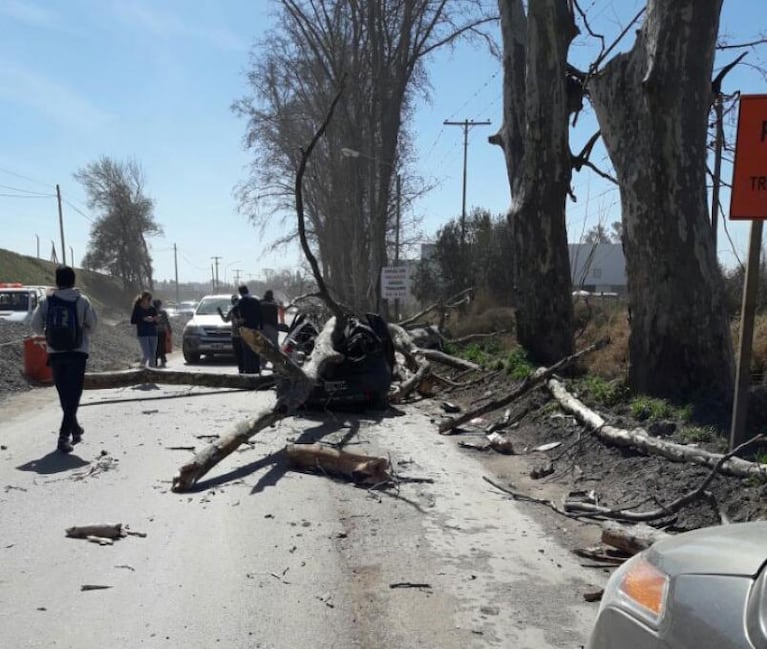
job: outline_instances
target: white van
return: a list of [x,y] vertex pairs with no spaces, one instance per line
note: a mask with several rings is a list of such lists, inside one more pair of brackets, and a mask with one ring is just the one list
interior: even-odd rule
[[0,319],[27,324],[31,322],[32,316],[39,302],[45,295],[45,287],[35,286],[25,286],[19,283],[0,282]]

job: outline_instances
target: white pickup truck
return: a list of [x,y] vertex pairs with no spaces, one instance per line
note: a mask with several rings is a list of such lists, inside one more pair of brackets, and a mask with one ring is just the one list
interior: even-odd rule
[[0,319],[27,324],[31,322],[32,316],[39,302],[45,295],[47,287],[41,286],[26,286],[20,283],[0,282]]

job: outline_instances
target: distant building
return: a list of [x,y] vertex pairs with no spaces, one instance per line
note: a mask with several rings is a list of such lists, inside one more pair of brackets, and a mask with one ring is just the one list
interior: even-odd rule
[[608,292],[624,295],[627,290],[626,267],[625,259],[621,243],[603,243],[597,244],[584,243],[580,244],[568,244],[572,284],[575,290],[584,290],[597,293]]

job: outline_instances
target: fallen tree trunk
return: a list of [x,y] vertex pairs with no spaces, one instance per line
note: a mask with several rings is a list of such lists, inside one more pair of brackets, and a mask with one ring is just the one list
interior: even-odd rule
[[274,376],[244,375],[230,375],[163,370],[152,368],[136,369],[110,372],[86,373],[84,381],[84,389],[92,390],[118,388],[141,384],[164,384],[209,387],[258,389],[265,389],[274,385]]
[[460,416],[443,421],[439,426],[439,432],[443,433],[453,429],[479,416],[498,409],[510,403],[539,385],[554,374],[584,355],[602,347],[607,344],[607,340],[601,340],[582,350],[561,360],[547,368],[538,368],[511,392],[504,396],[493,400],[483,405],[468,411]]
[[278,388],[279,394],[271,404],[260,411],[251,419],[241,424],[232,432],[214,441],[180,468],[172,481],[172,491],[179,492],[190,489],[205,474],[242,444],[265,428],[290,415],[305,402],[316,382],[318,376],[326,364],[339,361],[343,358],[331,345],[337,321],[334,317],[328,320],[316,340],[312,354],[302,370],[258,331],[240,328],[243,342],[272,363],[274,372],[280,375],[283,382]]
[[547,383],[548,388],[564,410],[571,413],[583,424],[593,431],[594,435],[608,443],[624,447],[632,447],[647,454],[659,455],[675,462],[690,462],[713,468],[718,466],[718,472],[739,477],[753,477],[767,482],[767,465],[748,461],[735,457],[728,457],[723,461],[724,455],[707,451],[701,448],[686,446],[652,437],[642,427],[631,430],[621,429],[608,425],[604,419],[568,392],[560,381],[551,378]]
[[633,555],[646,549],[656,542],[672,536],[645,523],[639,523],[630,527],[612,521],[603,523],[601,539],[605,544],[618,549],[628,554]]
[[350,453],[318,444],[291,444],[286,447],[287,457],[295,467],[305,470],[321,472],[344,477],[358,484],[375,485],[385,483],[391,480],[388,459],[381,457],[373,457],[361,454]]

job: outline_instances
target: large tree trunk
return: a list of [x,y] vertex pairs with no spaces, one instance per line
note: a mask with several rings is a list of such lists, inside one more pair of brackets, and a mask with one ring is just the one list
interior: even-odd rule
[[729,400],[733,383],[733,351],[722,296],[722,281],[709,225],[706,192],[706,146],[707,118],[711,103],[711,76],[722,0],[649,0],[646,18],[632,51],[617,56],[592,78],[589,88],[605,142],[620,183],[623,225],[623,245],[626,256],[631,323],[629,380],[632,388],[642,393],[684,398],[703,393]]
[[499,133],[490,139],[504,148],[512,197],[509,219],[512,237],[514,280],[513,302],[516,312],[517,338],[535,361],[548,365],[573,352],[573,313],[565,215],[565,203],[571,176],[571,162],[568,141],[568,116],[566,84],[566,63],[570,41],[577,32],[565,0],[530,0],[528,17],[521,0],[499,0],[504,51],[504,123]]

